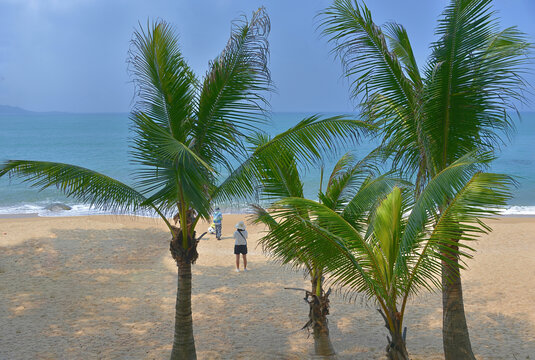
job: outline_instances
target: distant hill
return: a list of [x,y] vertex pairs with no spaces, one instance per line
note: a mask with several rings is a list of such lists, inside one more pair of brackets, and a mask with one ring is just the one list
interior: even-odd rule
[[17,115],[34,114],[34,112],[17,107],[5,105],[0,105],[0,115]]
[[53,111],[47,111],[43,112],[33,111],[28,110],[18,107],[6,105],[0,105],[0,116],[5,115],[39,115],[43,114],[52,115],[63,115],[72,114],[67,112]]

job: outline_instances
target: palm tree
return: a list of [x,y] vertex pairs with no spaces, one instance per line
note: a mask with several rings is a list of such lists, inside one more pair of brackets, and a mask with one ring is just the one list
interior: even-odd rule
[[[313,258],[298,258],[299,246],[306,240],[298,237],[303,233],[285,225],[292,224],[292,220],[281,216],[276,221],[270,213],[269,204],[267,210],[255,204],[253,217],[256,223],[262,223],[267,226],[268,232],[260,240],[263,250],[284,264],[293,263],[296,267],[304,269],[310,278],[311,290],[297,289],[305,291],[305,299],[309,305],[308,321],[302,329],[312,329],[313,333],[315,354],[319,356],[330,356],[336,353],[330,339],[328,323],[330,289],[325,292],[324,283],[324,266]],[[374,168],[371,161],[372,155],[356,163],[351,153],[347,153],[335,164],[324,192],[321,183],[318,195],[321,203],[330,209],[351,218],[354,224],[364,224],[371,204],[391,190],[396,181],[388,176],[373,177]],[[265,163],[260,178],[261,186],[261,199],[271,203],[288,198],[304,199],[303,185],[297,163],[292,156],[287,155]],[[295,208],[296,214],[308,222],[317,222],[321,227],[325,221],[321,218],[313,219],[306,209]]]
[[344,286],[347,291],[357,293],[375,301],[389,331],[387,350],[388,359],[409,359],[406,347],[406,329],[403,322],[408,299],[425,289],[432,290],[440,286],[441,263],[446,261],[457,271],[464,266],[451,260],[460,256],[469,257],[471,248],[464,244],[489,230],[479,219],[496,214],[487,207],[504,204],[510,195],[508,191],[511,179],[504,175],[476,172],[478,161],[488,159],[466,155],[433,177],[415,201],[412,192],[396,187],[375,206],[371,207],[371,217],[367,227],[353,217],[351,211],[339,212],[322,203],[298,197],[287,197],[272,205],[271,214],[274,221],[280,221],[281,225],[272,231],[275,253],[287,262],[297,265],[305,262],[318,264],[330,278],[331,284]]
[[[330,339],[327,318],[329,311],[329,297],[330,291],[326,292],[323,286],[323,268],[314,262],[304,262],[299,265],[305,268],[310,277],[311,285],[310,291],[305,290],[305,300],[309,305],[309,318],[303,329],[312,329],[316,355],[323,356],[335,355],[335,351]],[[260,179],[261,186],[260,200],[267,200],[272,201],[287,197],[295,197],[304,198],[303,185],[298,169],[297,163],[293,157],[286,161],[287,156],[275,162],[267,160],[263,170],[263,175]],[[272,231],[260,239],[264,252],[269,253],[277,247],[277,238],[271,235],[277,232],[280,226],[284,226],[273,219],[267,210],[258,205],[254,205],[254,222],[264,224]],[[308,216],[303,212],[302,216]]]
[[[513,120],[506,110],[514,108],[515,102],[523,101],[526,84],[522,76],[525,71],[529,46],[525,36],[514,27],[500,30],[489,0],[451,0],[439,21],[436,33],[440,38],[431,45],[432,53],[423,71],[418,68],[406,30],[400,24],[388,23],[382,27],[375,24],[367,7],[351,0],[335,0],[333,5],[323,12],[323,32],[334,45],[334,51],[340,58],[351,81],[352,98],[360,102],[363,117],[370,122],[380,124],[383,141],[383,150],[393,160],[393,164],[415,179],[417,196],[433,177],[469,151],[496,151],[503,142],[502,137],[509,134],[513,128]],[[446,359],[474,359],[464,312],[461,279],[448,261],[443,263],[443,340]],[[455,257],[451,260],[455,263],[459,260]]]
[[[360,121],[340,117],[322,118],[314,116],[305,119],[261,146],[246,146],[245,142],[263,121],[267,104],[265,94],[273,88],[267,66],[270,23],[267,13],[261,7],[248,21],[244,18],[234,23],[229,42],[221,54],[210,63],[210,68],[201,82],[197,79],[184,59],[170,25],[161,21],[135,32],[130,53],[130,64],[137,91],[137,103],[131,114],[134,135],[131,154],[137,167],[134,173],[135,186],[130,186],[98,172],[77,166],[61,163],[21,160],[10,160],[0,165],[0,177],[7,174],[24,178],[31,185],[43,189],[54,185],[68,196],[98,208],[121,213],[128,213],[149,209],[161,217],[171,232],[170,251],[177,264],[178,269],[174,340],[171,359],[196,359],[192,320],[191,301],[192,278],[191,267],[198,257],[197,246],[199,239],[194,230],[199,219],[209,217],[212,202],[253,194],[259,169],[258,157],[274,157],[284,148],[290,149],[303,161],[309,161],[322,151],[334,148],[356,135],[360,129],[367,129]],[[176,214],[178,226],[172,225],[166,216]],[[224,181],[220,181],[225,174],[230,174]]]

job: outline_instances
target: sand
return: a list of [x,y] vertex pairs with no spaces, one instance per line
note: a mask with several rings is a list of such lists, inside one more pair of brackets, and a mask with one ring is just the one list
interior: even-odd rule
[[[168,251],[169,235],[162,223],[152,219],[116,216],[92,216],[90,217],[0,219],[0,359],[167,359],[170,353],[173,334],[176,287],[176,267]],[[244,216],[227,215],[224,220],[222,241],[209,236],[199,244],[200,257],[193,269],[193,310],[195,338],[199,359],[304,359],[312,357],[313,341],[301,327],[307,320],[308,308],[301,293],[283,287],[309,287],[302,274],[282,267],[266,258],[255,245],[261,233],[260,227],[249,226],[249,272],[234,273],[233,225]],[[469,262],[470,270],[463,272],[465,304],[473,347],[478,359],[529,359],[535,355],[535,314],[532,309],[535,298],[535,218],[504,218],[492,222],[495,231],[474,244],[478,254]],[[334,293],[331,297],[330,327],[333,343],[340,359],[384,359],[386,330],[374,306],[360,298],[351,303]],[[407,311],[408,349],[413,359],[442,359],[441,318],[441,295],[426,293],[412,301]],[[200,231],[208,227],[200,224]]]

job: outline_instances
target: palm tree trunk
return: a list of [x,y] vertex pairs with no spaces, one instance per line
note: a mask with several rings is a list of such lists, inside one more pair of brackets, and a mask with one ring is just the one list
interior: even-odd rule
[[171,360],[197,360],[193,330],[191,304],[191,296],[192,282],[191,263],[185,259],[177,260],[178,269],[178,273],[175,320],[175,326],[173,346],[171,356]]
[[328,328],[325,327],[326,331],[321,331],[325,329],[318,329],[314,328],[314,345],[315,355],[320,356],[330,356],[335,355],[335,351],[330,339]]
[[171,360],[197,360],[193,331],[191,301],[192,279],[191,266],[196,260],[198,256],[197,249],[197,242],[195,238],[195,232],[187,238],[186,249],[183,249],[182,232],[179,228],[173,227],[173,237],[170,243],[170,251],[177,264],[178,269],[177,292],[175,310],[175,326],[173,346],[171,356]]
[[387,353],[388,360],[409,360],[409,356],[406,347],[406,343],[402,336],[400,332],[391,333],[393,339],[388,338],[389,342],[386,349]]
[[[443,325],[443,344],[445,360],[475,360],[471,345],[464,309],[461,279],[459,271],[451,264],[444,262],[442,263]],[[448,256],[454,263],[458,263],[458,256]]]
[[328,300],[325,296],[318,297],[313,294],[312,299],[309,303],[310,307],[309,317],[312,322],[315,354],[319,356],[331,356],[335,354],[335,351],[330,339],[327,316],[328,314]]
[[386,316],[381,309],[377,309],[385,321],[385,326],[388,330],[391,336],[387,336],[388,344],[386,348],[387,356],[389,360],[409,360],[408,352],[406,348],[406,341],[402,333],[402,325],[401,321],[402,317],[396,309],[390,309],[389,312],[392,323],[393,327],[392,329],[390,323]]
[[[312,278],[312,292],[307,293],[307,302],[309,303],[309,320],[307,324],[313,328],[314,343],[315,355],[322,356],[331,356],[335,354],[335,351],[330,339],[329,332],[327,315],[329,314],[329,300],[330,290],[324,293],[321,284],[321,278]],[[308,300],[309,296],[312,300]]]

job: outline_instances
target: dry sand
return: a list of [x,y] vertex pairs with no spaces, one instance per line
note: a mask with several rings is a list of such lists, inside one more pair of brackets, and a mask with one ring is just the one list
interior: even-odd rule
[[[176,267],[168,251],[169,234],[161,223],[154,219],[113,216],[0,219],[0,359],[167,359],[170,353],[173,334],[174,308],[176,292]],[[308,286],[302,275],[271,262],[255,247],[261,228],[249,226],[249,273],[234,273],[233,226],[243,216],[227,214],[224,221],[222,242],[210,236],[199,244],[200,257],[193,269],[193,313],[198,359],[309,359],[314,342],[300,328],[307,320],[308,308],[301,293],[282,288]],[[470,270],[463,273],[465,304],[473,347],[478,359],[529,359],[535,355],[535,316],[533,303],[535,299],[535,218],[506,218],[492,222],[495,231],[475,244],[476,258],[469,262]],[[361,298],[350,304],[336,294],[331,297],[330,327],[332,339],[340,359],[383,359],[386,331],[373,304],[366,304]],[[408,349],[413,359],[442,359],[441,320],[441,299],[439,294],[425,294],[413,301],[407,311]],[[201,231],[208,226],[200,224]]]

